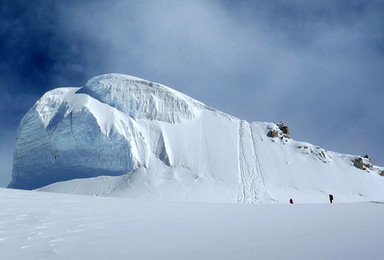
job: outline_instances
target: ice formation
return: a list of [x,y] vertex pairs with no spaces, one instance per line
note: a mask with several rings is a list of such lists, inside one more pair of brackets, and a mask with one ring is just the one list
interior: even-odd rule
[[41,190],[99,195],[106,195],[175,200],[252,203],[265,202],[284,202],[295,196],[295,201],[316,202],[331,193],[341,201],[351,201],[375,199],[384,199],[384,178],[378,174],[384,169],[373,165],[371,169],[362,170],[354,167],[353,161],[357,156],[337,154],[307,143],[298,142],[285,137],[275,138],[268,136],[271,131],[278,132],[282,130],[275,124],[258,122],[249,123],[211,108],[198,101],[160,84],[121,74],[107,74],[93,78],[80,88],[59,88],[48,92],[33,106],[20,123],[14,157],[13,178],[9,188],[34,189],[49,185]]

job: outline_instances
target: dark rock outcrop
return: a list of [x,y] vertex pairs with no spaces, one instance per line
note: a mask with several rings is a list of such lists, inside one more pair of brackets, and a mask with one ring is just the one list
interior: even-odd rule
[[290,134],[288,126],[284,125],[284,124],[282,121],[278,124],[277,125],[281,131],[282,131],[285,136],[284,137],[290,138]]
[[284,138],[289,139],[290,137],[289,129],[288,126],[284,125],[284,123],[282,122],[279,123],[275,125],[279,128],[272,129],[268,132],[267,136],[273,138],[280,137],[281,140],[284,141]]
[[279,132],[276,130],[271,130],[268,134],[268,136],[274,138],[279,136]]
[[373,169],[373,166],[371,162],[371,159],[366,157],[362,158],[363,157],[358,157],[353,160],[353,165],[357,168],[362,170]]

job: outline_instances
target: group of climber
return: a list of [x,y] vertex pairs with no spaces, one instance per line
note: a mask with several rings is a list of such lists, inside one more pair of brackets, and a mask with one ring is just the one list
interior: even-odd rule
[[[334,199],[332,194],[329,194],[329,199],[330,203],[333,203],[333,199]],[[293,200],[291,197],[289,201],[291,203],[289,204],[294,204]]]

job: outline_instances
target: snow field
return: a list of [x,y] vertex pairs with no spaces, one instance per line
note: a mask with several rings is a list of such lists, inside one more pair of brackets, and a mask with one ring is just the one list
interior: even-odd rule
[[196,203],[153,201],[122,198],[110,198],[5,189],[0,189],[0,245],[1,259],[233,259],[383,259],[384,253],[381,240],[384,229],[382,222],[384,215],[384,203],[372,202],[341,204],[305,204],[298,205],[256,204]]

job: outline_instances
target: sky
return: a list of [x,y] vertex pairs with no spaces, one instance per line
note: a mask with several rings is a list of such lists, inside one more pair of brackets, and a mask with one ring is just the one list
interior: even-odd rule
[[0,2],[0,187],[9,184],[12,168],[12,159],[18,124],[23,116],[46,91],[62,86],[81,86],[94,76],[106,73],[124,73],[166,85],[224,112],[248,121],[284,122],[288,126],[293,139],[313,143],[326,149],[343,153],[362,155],[368,154],[376,165],[384,166],[383,142],[384,110],[384,1],[333,1],[276,0],[268,1],[190,0],[131,1],[115,0],[73,1],[16,0]]

